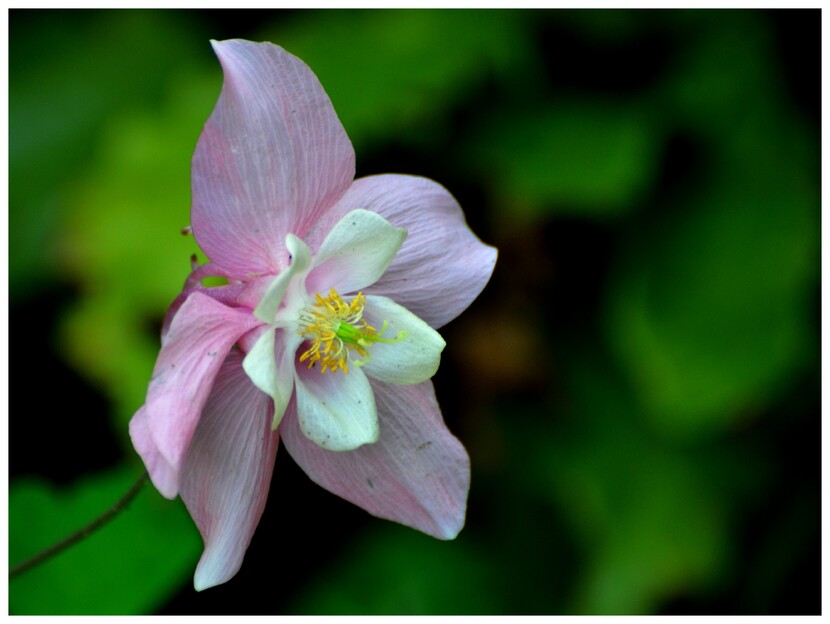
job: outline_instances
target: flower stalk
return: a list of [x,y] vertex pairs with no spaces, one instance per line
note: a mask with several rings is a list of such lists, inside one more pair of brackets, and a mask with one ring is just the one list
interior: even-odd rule
[[111,507],[101,515],[77,531],[69,535],[65,538],[28,559],[10,568],[9,575],[10,580],[48,560],[89,536],[115,517],[118,513],[125,509],[138,494],[148,479],[146,470],[123,496]]

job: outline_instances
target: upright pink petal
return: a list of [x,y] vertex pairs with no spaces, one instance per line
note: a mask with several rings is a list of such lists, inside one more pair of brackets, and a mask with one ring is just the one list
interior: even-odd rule
[[149,430],[161,454],[174,471],[178,471],[217,373],[229,350],[240,337],[260,323],[247,309],[238,310],[230,308],[199,292],[193,292],[177,311],[165,336],[150,382],[145,406]]
[[463,446],[449,431],[443,422],[435,397],[431,381],[412,386],[399,386],[372,381],[380,424],[380,438],[377,443],[363,446],[351,452],[335,452],[324,450],[306,438],[300,430],[292,402],[280,428],[281,436],[288,452],[314,482],[376,516],[402,523],[441,539],[453,539],[464,525],[467,496],[470,482],[469,459]]
[[241,279],[253,274],[276,274],[289,263],[284,238],[290,232],[302,238],[310,227],[347,189],[354,175],[354,151],[326,93],[313,73],[302,61],[273,44],[233,40],[212,43],[224,70],[224,83],[218,102],[199,139],[192,163],[192,231],[199,245],[214,263]]
[[195,572],[194,585],[198,591],[226,582],[235,575],[239,568],[265,506],[279,440],[278,434],[270,429],[272,410],[270,399],[252,385],[242,369],[242,354],[233,350],[225,360],[217,376],[182,468],[181,495],[204,540],[205,549]]
[[470,229],[458,203],[444,187],[429,179],[407,175],[388,174],[357,179],[307,241],[313,251],[320,243],[321,238],[337,220],[357,207],[379,213],[394,226],[406,229],[407,237],[395,258],[384,274],[366,293],[387,296],[436,328],[444,325],[466,309],[482,290],[490,278],[496,261],[497,250],[482,243]]
[[170,465],[161,454],[149,430],[146,408],[142,406],[133,417],[129,424],[129,431],[134,447],[143,461],[153,484],[164,497],[171,499],[176,497],[178,490],[178,474]]

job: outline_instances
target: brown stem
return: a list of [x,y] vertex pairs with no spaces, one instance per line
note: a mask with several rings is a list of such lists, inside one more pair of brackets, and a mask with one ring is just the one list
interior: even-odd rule
[[110,520],[119,512],[126,507],[139,492],[146,481],[148,476],[145,471],[141,476],[121,498],[109,509],[100,516],[76,532],[71,534],[59,542],[11,568],[9,574],[10,580],[33,567],[45,561],[93,533]]

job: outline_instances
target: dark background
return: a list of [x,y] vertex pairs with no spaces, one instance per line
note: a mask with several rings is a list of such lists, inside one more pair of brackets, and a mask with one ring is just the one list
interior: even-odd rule
[[436,613],[627,613],[820,614],[820,530],[819,249],[820,11],[15,11],[10,12],[9,398],[10,564],[27,557],[106,509],[141,472],[125,431],[129,416],[140,406],[157,348],[159,321],[184,279],[193,242],[177,234],[188,221],[188,158],[221,86],[221,73],[207,40],[237,37],[275,42],[304,59],[319,76],[356,147],[358,176],[399,171],[434,178],[456,195],[476,235],[500,250],[491,284],[467,312],[441,330],[449,345],[434,381],[447,424],[471,453],[472,481],[466,527],[456,541],[443,543],[370,516],[312,484],[284,451],[279,452],[268,505],[239,574],[228,584],[197,594],[190,583],[200,551],[198,534],[180,507],[147,488],[123,515],[85,543],[9,584],[10,613]]

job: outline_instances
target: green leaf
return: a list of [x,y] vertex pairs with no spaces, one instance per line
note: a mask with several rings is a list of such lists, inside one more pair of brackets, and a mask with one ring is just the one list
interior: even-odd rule
[[428,125],[430,139],[437,142],[441,134],[452,130],[447,114],[453,105],[469,95],[470,90],[495,76],[503,78],[530,65],[532,56],[526,16],[516,11],[484,11],[392,10],[388,11],[328,11],[307,13],[294,20],[265,29],[262,37],[282,46],[308,63],[322,83],[359,154],[368,146],[388,139],[419,141],[425,138],[424,128]]
[[406,528],[389,526],[356,539],[341,558],[320,573],[294,602],[290,612],[308,614],[381,614],[394,615],[417,614],[479,614],[499,612],[498,585],[499,572],[491,561],[464,535],[451,542],[439,541]]
[[818,285],[819,247],[819,192],[815,145],[808,132],[771,98],[760,98],[726,129],[701,140],[702,163],[675,196],[659,198],[666,208],[641,227],[635,227],[611,283],[606,311],[609,337],[637,387],[639,396],[654,422],[681,435],[703,433],[727,427],[774,400],[814,355],[813,308]]
[[[182,503],[164,500],[148,483],[129,506],[93,534],[49,560],[11,580],[9,586],[9,609],[11,614],[50,615],[138,614],[153,612],[188,580],[198,559],[201,541]],[[9,504],[9,561],[14,565],[32,556],[81,528],[102,514],[124,495],[140,473],[133,465],[85,478],[61,490],[32,477],[11,482]]]
[[641,111],[627,105],[560,100],[545,108],[532,111],[514,109],[489,118],[479,125],[467,150],[503,202],[527,214],[571,214],[598,217],[618,215],[634,207],[652,182],[658,154],[659,132]]
[[194,144],[219,90],[219,76],[195,75],[178,83],[169,93],[167,105],[150,116],[136,113],[113,118],[87,175],[78,180],[72,193],[67,194],[67,209],[60,227],[64,233],[60,248],[60,271],[80,285],[83,294],[64,316],[61,331],[62,346],[70,362],[102,388],[114,402],[120,430],[126,431],[126,421],[142,402],[159,344],[157,323],[180,290],[190,269],[190,256],[199,250],[192,236],[182,236],[181,229],[189,223],[189,169]]
[[[673,11],[664,26],[667,32],[674,33],[685,42],[676,64],[661,89],[663,98],[659,109],[664,115],[673,117],[691,125],[698,131],[716,136],[731,132],[735,124],[740,124],[747,114],[780,101],[783,86],[779,84],[778,63],[770,48],[772,43],[771,34],[765,26],[765,17],[758,12],[736,11]],[[740,54],[736,54],[736,44],[740,49]]]
[[104,11],[74,12],[44,11],[40,12],[18,12],[12,16],[9,49],[9,229],[10,287],[13,296],[21,296],[54,278],[56,263],[54,244],[65,236],[59,226],[61,213],[67,209],[64,194],[90,156],[108,116],[128,108],[136,109],[155,105],[171,75],[179,68],[190,66],[195,54],[186,44],[186,30],[173,13],[142,11]]
[[636,383],[641,397],[655,423],[682,434],[719,429],[775,398],[810,353],[811,278],[814,274],[817,225],[810,215],[808,206],[793,197],[784,200],[747,187],[703,193],[694,198],[698,209],[682,214],[652,237],[645,237],[633,244],[630,257],[622,266],[608,309],[611,338]]
[[556,426],[543,431],[526,431],[525,456],[534,458],[530,471],[539,470],[541,490],[559,513],[567,518],[573,538],[583,553],[570,609],[578,613],[605,614],[652,614],[671,599],[700,593],[722,581],[734,554],[730,519],[750,497],[757,497],[765,472],[756,457],[743,448],[727,445],[681,445],[655,434],[643,424],[635,396],[616,369],[581,342],[568,350],[570,369],[561,383],[569,401]]

